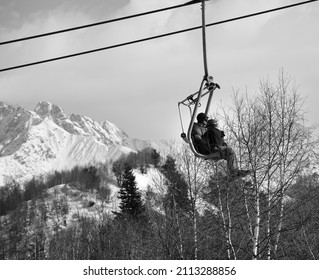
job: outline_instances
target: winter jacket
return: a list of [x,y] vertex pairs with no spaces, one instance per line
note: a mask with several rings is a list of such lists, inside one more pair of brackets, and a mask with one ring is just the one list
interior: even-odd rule
[[194,146],[197,152],[201,153],[202,154],[207,154],[207,145],[206,141],[203,140],[204,134],[205,134],[207,130],[206,127],[202,124],[198,123],[194,123],[191,135]]
[[209,127],[203,136],[203,140],[208,143],[209,148],[210,152],[214,152],[212,151],[219,149],[219,147],[223,146],[227,146],[227,145],[223,138],[224,138],[225,135],[223,131],[220,130],[215,127]]

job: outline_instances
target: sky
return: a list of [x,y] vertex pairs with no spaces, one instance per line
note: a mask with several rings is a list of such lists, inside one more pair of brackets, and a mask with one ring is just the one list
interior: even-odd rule
[[[39,101],[48,101],[61,107],[64,112],[86,115],[98,121],[108,120],[122,129],[131,137],[150,140],[173,139],[180,139],[181,128],[177,104],[189,95],[197,91],[204,75],[201,30],[193,31],[159,39],[53,62],[0,73],[0,101],[33,110]],[[215,92],[210,114],[215,114],[221,107],[231,104],[234,91],[257,94],[259,81],[266,78],[276,83],[281,69],[295,80],[302,97],[306,99],[304,107],[310,124],[316,124],[319,118],[318,106],[319,102],[319,1],[273,13],[207,28],[207,52],[209,73],[222,88]],[[94,49],[200,25],[201,21],[201,4],[190,6],[128,20],[38,39],[0,46],[0,69],[27,63]],[[139,13],[184,3],[189,0],[35,0],[0,0],[0,42],[4,41]],[[298,2],[302,0],[211,0],[206,3],[206,22],[210,23]],[[189,120],[187,111],[183,111],[185,125]]]

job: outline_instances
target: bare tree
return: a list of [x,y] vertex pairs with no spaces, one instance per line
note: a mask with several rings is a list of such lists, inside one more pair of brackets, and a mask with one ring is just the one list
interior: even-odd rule
[[276,256],[280,239],[280,235],[284,220],[285,192],[293,183],[300,172],[308,163],[310,154],[313,150],[312,133],[310,129],[306,128],[303,109],[303,102],[298,92],[298,88],[292,84],[291,79],[280,72],[278,84],[274,85],[268,81],[260,81],[260,94],[254,97],[247,96],[240,97],[238,93],[234,96],[234,106],[231,110],[233,114],[229,116],[229,112],[224,111],[226,122],[240,156],[241,164],[248,165],[252,172],[251,178],[254,192],[253,199],[249,204],[246,199],[246,212],[249,222],[248,226],[250,234],[252,259],[265,258],[269,259]]

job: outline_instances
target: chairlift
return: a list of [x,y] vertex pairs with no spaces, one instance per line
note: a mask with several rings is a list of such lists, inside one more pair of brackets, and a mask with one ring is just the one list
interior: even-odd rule
[[[202,154],[197,151],[194,146],[192,136],[192,132],[195,119],[196,118],[198,109],[201,105],[201,101],[204,96],[208,95],[208,99],[206,105],[205,114],[208,115],[209,110],[215,89],[220,89],[220,86],[216,83],[213,82],[213,77],[208,75],[207,59],[206,48],[206,34],[205,11],[205,2],[206,0],[202,0],[202,33],[203,51],[204,69],[204,73],[205,73],[198,91],[190,95],[180,102],[178,104],[179,114],[183,133],[181,135],[182,139],[189,144],[191,150],[196,157],[202,158],[208,160],[218,161],[220,158],[219,152],[215,152],[207,155]],[[187,135],[184,131],[184,127],[182,117],[181,108],[181,104],[189,108],[191,120],[188,128]]]

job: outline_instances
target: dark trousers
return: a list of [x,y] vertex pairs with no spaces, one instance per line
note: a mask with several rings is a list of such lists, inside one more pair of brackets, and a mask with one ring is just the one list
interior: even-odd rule
[[225,146],[221,146],[219,147],[221,159],[223,159],[227,160],[227,163],[228,171],[232,173],[238,170],[238,164],[236,155],[232,148]]

